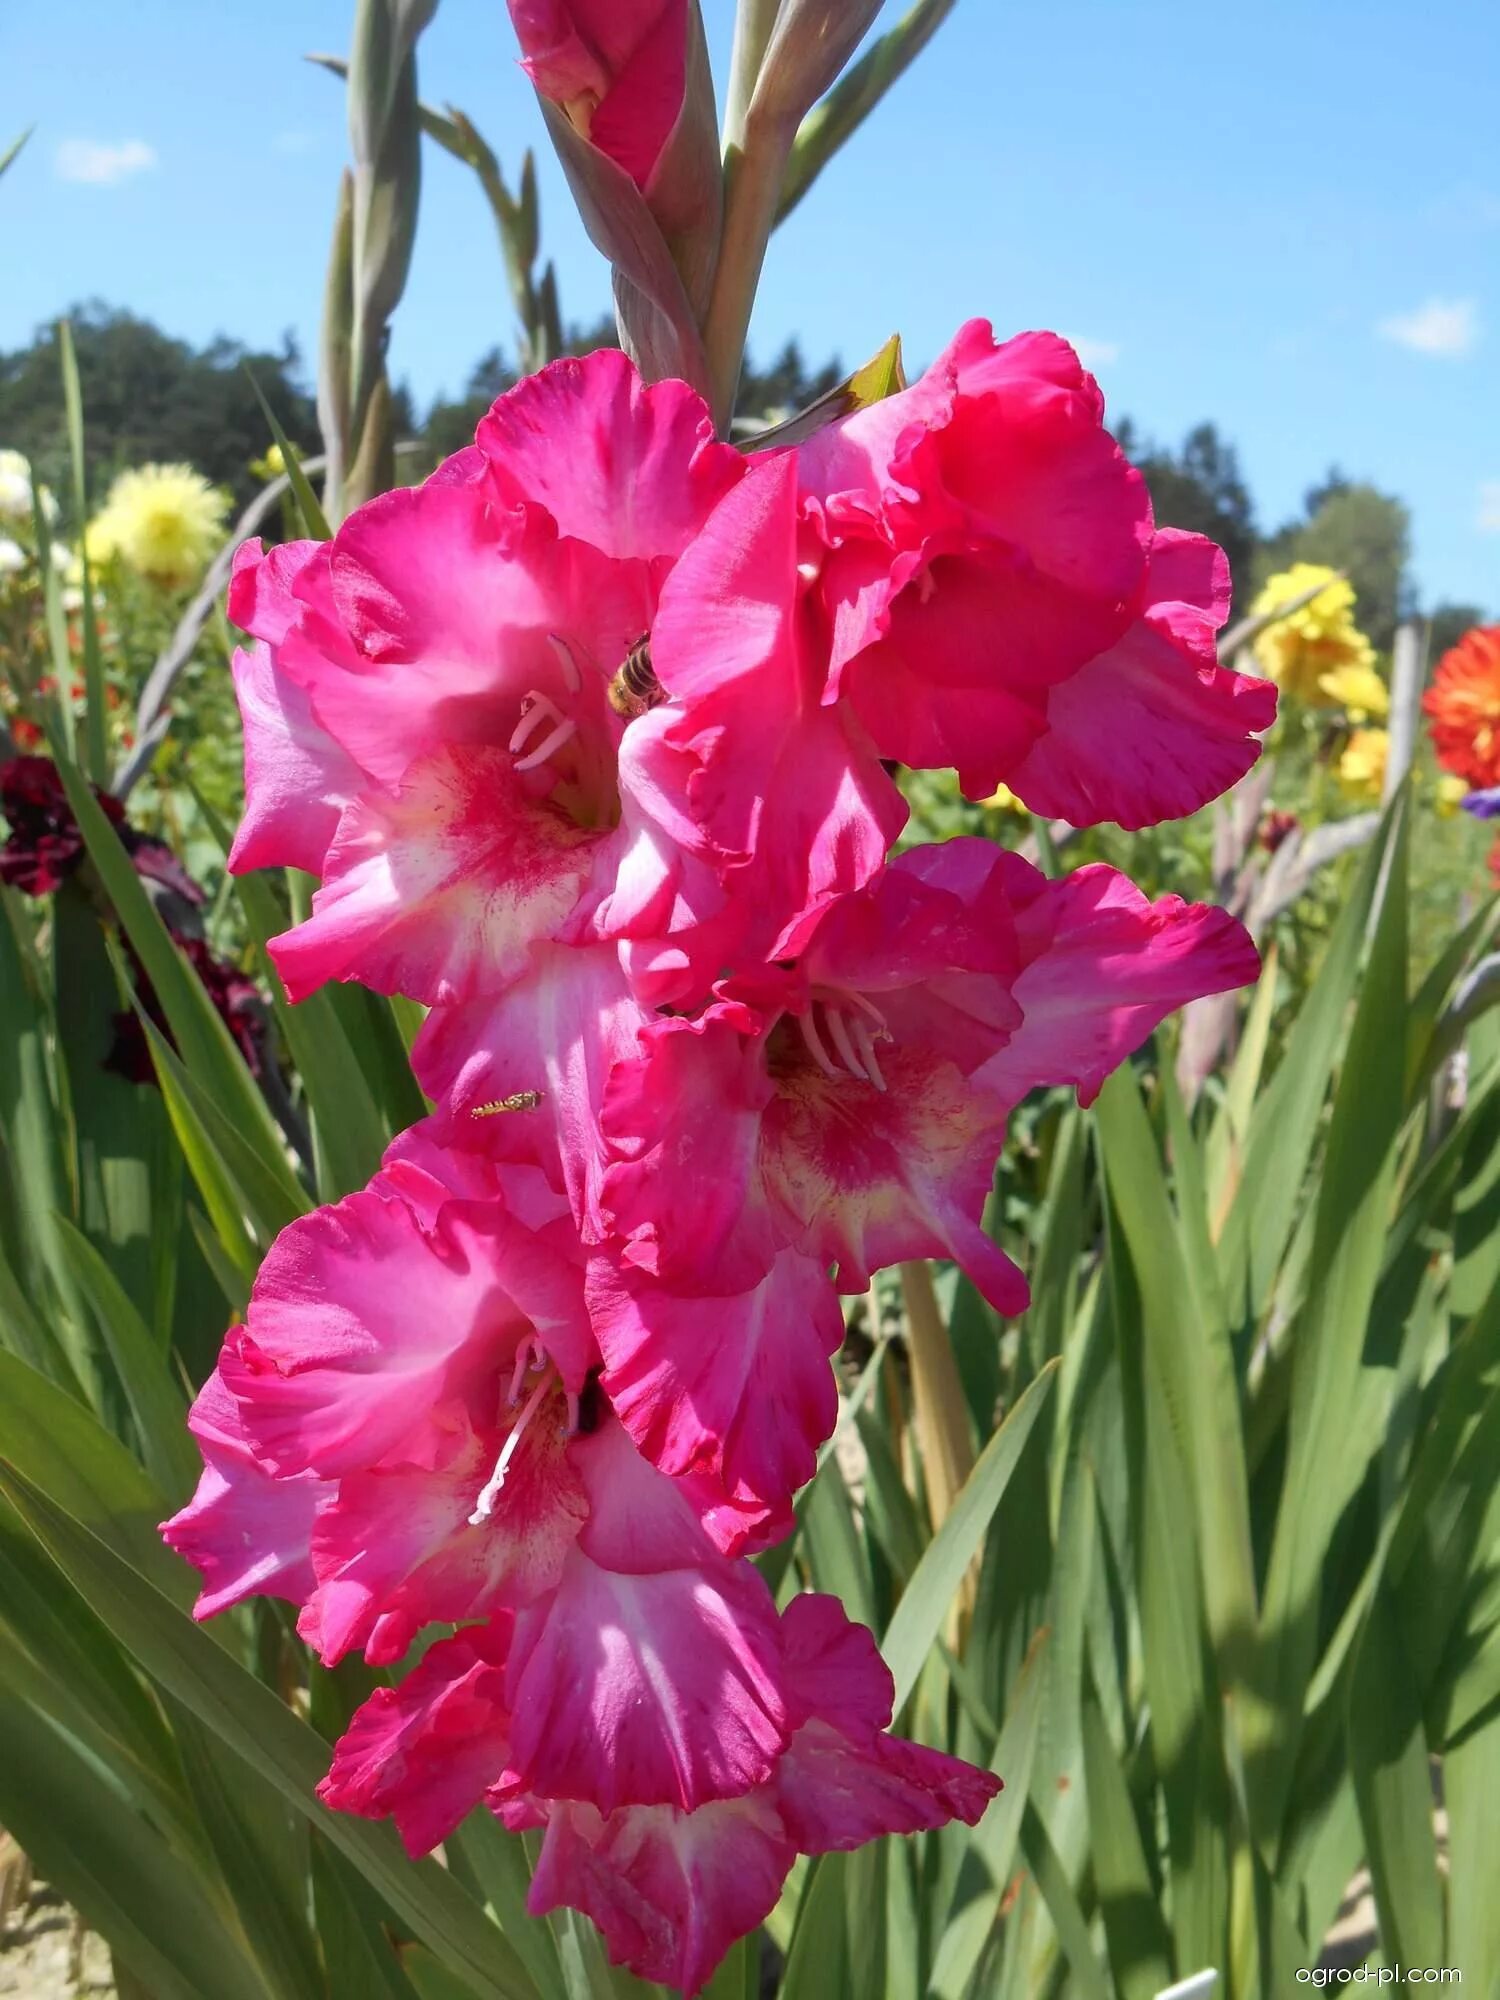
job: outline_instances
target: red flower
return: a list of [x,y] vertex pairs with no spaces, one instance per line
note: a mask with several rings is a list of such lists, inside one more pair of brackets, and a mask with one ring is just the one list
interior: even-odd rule
[[[0,881],[34,897],[55,891],[80,865],[85,852],[82,836],[55,765],[47,757],[22,755],[0,764],[0,807],[11,830],[0,852]],[[118,829],[124,825],[124,808],[111,795],[95,791],[103,810]]]
[[1300,827],[1300,820],[1294,812],[1271,809],[1267,812],[1261,822],[1258,833],[1258,843],[1267,854],[1275,854],[1288,837]]
[[1500,785],[1500,625],[1472,628],[1438,663],[1433,684],[1423,697],[1423,707],[1431,722],[1433,741],[1439,763],[1479,790]]

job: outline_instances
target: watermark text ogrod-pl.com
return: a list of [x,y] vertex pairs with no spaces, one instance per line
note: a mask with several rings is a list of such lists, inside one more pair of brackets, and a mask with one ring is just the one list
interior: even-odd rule
[[1397,1964],[1391,1966],[1325,1967],[1299,1968],[1295,1975],[1297,1983],[1320,1988],[1357,1984],[1388,1986],[1397,1985],[1457,1985],[1462,1983],[1463,1975],[1460,1969],[1449,1967],[1408,1968]]

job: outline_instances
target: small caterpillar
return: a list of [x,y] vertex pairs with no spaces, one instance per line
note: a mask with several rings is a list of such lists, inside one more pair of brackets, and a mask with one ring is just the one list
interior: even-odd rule
[[542,1092],[533,1089],[523,1091],[473,1107],[470,1112],[470,1116],[481,1117],[502,1113],[536,1110],[542,1101]]
[[630,647],[623,663],[609,684],[607,698],[612,709],[628,722],[667,700],[667,695],[656,676],[651,658],[649,636],[643,636]]

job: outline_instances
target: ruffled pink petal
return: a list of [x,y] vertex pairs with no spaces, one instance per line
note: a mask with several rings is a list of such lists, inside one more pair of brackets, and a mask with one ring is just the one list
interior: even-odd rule
[[639,1031],[640,1055],[616,1062],[608,1077],[602,1099],[601,1128],[609,1152],[599,1197],[602,1222],[627,1241],[626,1258],[641,1270],[684,1289],[748,1290],[761,1282],[780,1247],[759,1192],[757,1177],[761,1119],[773,1093],[754,1023],[741,1008],[716,1003],[695,1020],[671,1016],[652,1021]]
[[879,1736],[872,1745],[853,1742],[836,1727],[816,1718],[797,1729],[779,1767],[775,1794],[780,1817],[796,1847],[806,1853],[853,1849],[880,1835],[912,1832],[944,1825],[955,1819],[974,1826],[1001,1787],[1000,1779],[961,1760],[891,1736]]
[[195,1618],[206,1619],[252,1595],[267,1595],[302,1605],[316,1585],[309,1547],[318,1507],[332,1497],[334,1489],[311,1472],[280,1479],[257,1459],[245,1430],[240,1408],[215,1369],[197,1395],[187,1421],[204,1457],[204,1470],[191,1501],[160,1528],[165,1541],[200,1572],[204,1584],[193,1610]]
[[1098,863],[1051,882],[1017,856],[996,848],[995,857],[1012,899],[1023,966],[1013,990],[1025,1017],[1008,1044],[979,1071],[974,1082],[1012,1106],[1038,1085],[1076,1084],[1082,1103],[1091,1103],[1106,1076],[1170,1014],[1189,1000],[1251,983],[1259,976],[1259,955],[1242,925],[1223,910],[1166,896],[1153,903],[1122,874]]
[[894,1705],[895,1683],[868,1629],[852,1621],[838,1598],[825,1593],[803,1592],[793,1597],[782,1614],[781,1632],[788,1704],[797,1727],[815,1717],[836,1722],[844,1734],[857,1741],[869,1741],[890,1725]]
[[702,399],[686,383],[672,379],[646,386],[631,360],[616,350],[600,350],[583,357],[558,360],[500,397],[478,428],[477,443],[489,466],[493,490],[508,506],[528,503],[546,508],[562,536],[576,539],[617,560],[639,560],[662,569],[681,553],[726,491],[742,477],[746,461],[732,446],[715,440],[712,419]]
[[221,1369],[257,1453],[281,1474],[311,1468],[332,1477],[375,1465],[392,1453],[418,1464],[438,1446],[428,1412],[508,1367],[522,1341],[537,1339],[579,1387],[592,1351],[579,1274],[560,1251],[493,1206],[453,1202],[427,1231],[401,1202],[364,1190],[288,1226],[271,1248],[252,1291],[245,1332],[227,1345]]
[[776,1774],[775,1795],[781,1818],[797,1847],[807,1854],[854,1847],[884,1834],[913,1832],[959,1819],[973,1825],[1002,1786],[1000,1779],[965,1762],[885,1734],[892,1713],[893,1683],[868,1630],[851,1622],[836,1598],[810,1593],[793,1598],[781,1620],[787,1688],[797,1726]]
[[[339,662],[300,672],[320,720],[374,779],[395,786],[414,756],[454,744],[507,744],[527,693],[539,690],[582,719],[586,737],[610,728],[604,691],[626,652],[648,626],[652,604],[651,580],[644,565],[612,562],[578,541],[560,541],[549,519],[499,505],[484,483],[429,483],[380,495],[349,517],[330,546],[332,596],[353,651],[353,669]],[[554,634],[571,649],[571,667],[554,642]]]
[[823,1268],[809,1259],[784,1252],[758,1287],[729,1297],[692,1297],[670,1291],[601,1257],[591,1264],[588,1288],[591,1315],[605,1364],[603,1386],[622,1422],[643,1454],[668,1475],[703,1470],[717,1475],[728,1488],[770,1504],[785,1503],[814,1474],[817,1448],[832,1432],[837,1415],[837,1390],[830,1361],[845,1331],[839,1299]]
[[502,996],[432,1010],[412,1049],[412,1063],[419,1082],[436,1104],[432,1132],[444,1146],[485,1151],[494,1158],[538,1164],[566,1191],[586,1240],[596,1235],[597,1189],[604,1156],[598,1120],[611,1061],[635,1056],[637,1035],[649,1018],[634,998],[613,946],[584,948],[540,947],[527,976]]
[[616,1064],[606,1088],[602,1126],[611,1154],[599,1197],[604,1221],[624,1240],[624,1259],[675,1290],[750,1289],[762,1281],[779,1249],[790,1248],[837,1272],[840,1290],[863,1290],[874,1270],[911,1257],[952,1256],[1001,1312],[1022,1311],[1028,1295],[1020,1273],[978,1226],[1004,1135],[1004,1110],[936,1046],[898,1039],[878,1055],[885,1089],[844,1071],[823,1073],[791,1016],[783,1016],[767,1036],[749,1008],[718,1001],[696,1019],[662,1018],[642,1031],[640,1058]]
[[756,912],[757,932],[767,947],[808,911],[872,878],[906,818],[906,806],[849,712],[822,708],[817,638],[798,576],[796,460],[783,453],[763,461],[724,499],[667,581],[651,636],[657,676],[684,706],[647,719],[636,754],[637,785],[653,818],[691,851],[712,855],[723,868],[726,896]]
[[316,1526],[312,1551],[319,1587],[299,1620],[299,1631],[328,1665],[359,1645],[376,1664],[398,1659],[423,1624],[458,1622],[532,1602],[553,1586],[588,1511],[582,1484],[567,1455],[565,1401],[559,1388],[525,1425],[490,1517],[474,1526],[470,1517],[520,1411],[508,1410],[501,1426],[475,1430],[459,1405],[432,1412],[439,1439],[424,1465],[397,1465],[346,1475]]
[[584,1911],[603,1933],[611,1962],[693,1999],[733,1943],[761,1923],[776,1903],[795,1855],[772,1802],[755,1792],[739,1799],[712,1802],[687,1815],[667,1806],[624,1808],[606,1816],[584,1803],[552,1806],[527,1905],[536,1916],[565,1905]]
[[341,811],[360,789],[361,777],[348,756],[317,723],[305,692],[278,670],[271,648],[262,643],[235,652],[232,671],[244,730],[245,808],[227,860],[231,872],[289,865],[319,875]]
[[234,552],[226,607],[231,623],[261,641],[279,645],[302,613],[303,606],[296,594],[297,581],[309,566],[327,558],[320,556],[321,544],[307,539],[280,544],[267,552],[259,536],[242,543]]
[[967,796],[987,797],[1024,758],[1045,727],[1049,690],[1114,640],[1125,620],[1112,601],[1086,597],[1036,569],[1025,556],[1006,545],[996,550],[940,552],[925,567],[920,581],[902,591],[889,607],[882,636],[849,661],[837,683],[882,755],[920,769],[954,766]]
[[[1151,510],[1144,482],[1103,427],[1104,398],[1072,348],[1056,334],[1030,331],[996,344],[987,322],[970,321],[933,368],[951,373],[955,390],[952,418],[934,433],[934,456],[945,498],[962,509],[966,526],[1022,550],[1038,571],[1090,597],[1123,605],[1136,589],[1151,530]],[[911,468],[927,470],[920,444]]]
[[519,1614],[506,1685],[513,1718],[512,1749],[519,1790],[590,1801],[605,1813],[625,1804],[674,1804],[689,1810],[714,1798],[738,1796],[766,1778],[785,1742],[774,1609],[763,1581],[751,1567],[706,1554],[700,1567],[632,1575],[601,1567],[575,1546],[553,1597]]
[[316,1790],[330,1808],[373,1818],[393,1817],[409,1853],[419,1858],[449,1836],[504,1772],[508,1761],[508,1720],[503,1699],[504,1665],[508,1643],[508,1624],[492,1621],[436,1643],[397,1687],[380,1688],[363,1703],[335,1747],[331,1770]]
[[384,1152],[379,1171],[370,1183],[371,1192],[404,1202],[424,1229],[433,1229],[442,1210],[453,1200],[488,1202],[501,1201],[535,1229],[564,1211],[553,1196],[542,1216],[534,1218],[526,1208],[524,1192],[519,1207],[513,1197],[518,1181],[524,1186],[531,1177],[523,1167],[506,1170],[486,1156],[458,1150],[441,1144],[434,1119],[428,1116],[397,1135]]
[[371,793],[349,805],[339,823],[309,919],[272,941],[271,954],[291,999],[300,1000],[330,979],[353,979],[380,992],[406,994],[427,1003],[463,1002],[483,991],[500,989],[524,973],[534,947],[563,929],[589,877],[602,836],[584,830],[524,789],[505,750],[472,748],[432,753],[409,771],[395,797]]
[[1045,728],[1005,780],[1032,810],[1083,826],[1111,819],[1131,830],[1190,814],[1240,780],[1259,754],[1258,736],[1274,722],[1277,693],[1272,683],[1228,671],[1215,662],[1213,637],[1227,610],[1227,565],[1221,551],[1205,538],[1163,529],[1153,543],[1144,608],[1117,642],[1047,693]]
[[997,345],[986,322],[972,321],[913,388],[831,426],[798,450],[801,489],[830,551],[820,581],[834,632],[829,695],[848,697],[882,754],[921,768],[954,764],[971,796],[990,792],[1028,752],[1044,727],[1048,691],[1112,643],[1127,624],[1142,574],[1151,514],[1143,483],[1102,427],[1102,398],[1070,348],[1053,334],[1027,334]]

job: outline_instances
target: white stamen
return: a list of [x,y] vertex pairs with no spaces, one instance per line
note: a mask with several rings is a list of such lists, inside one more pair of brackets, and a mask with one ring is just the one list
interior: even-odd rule
[[517,1354],[508,1393],[508,1404],[513,1407],[520,1401],[525,1377],[532,1369],[544,1366],[546,1361],[545,1350],[538,1339],[524,1341]]
[[867,1073],[851,1038],[848,1024],[841,1008],[825,1004],[824,1011],[825,1022],[835,1046],[851,1074],[861,1080],[868,1080]]
[[468,1518],[468,1525],[480,1526],[491,1516],[503,1488],[509,1465],[536,1410],[552,1385],[552,1376],[549,1370],[536,1384],[500,1451],[492,1474],[477,1498],[475,1508]]
[[557,750],[577,734],[578,724],[571,718],[562,718],[535,748],[515,762],[514,769],[518,774],[526,772],[542,764]]
[[561,635],[554,633],[547,635],[560,663],[569,692],[576,694],[581,691],[582,683],[581,671],[571,648]]
[[523,699],[521,713],[508,744],[511,754],[517,754],[535,733],[539,726],[548,722],[556,723],[562,720],[562,713],[550,699],[533,689]]
[[863,1060],[868,1079],[879,1092],[886,1093],[887,1085],[882,1073],[875,1053],[874,1042],[869,1026],[863,1019],[855,1018],[851,1025],[854,1038]]
[[805,1044],[815,1063],[824,1074],[830,1078],[838,1076],[839,1071],[828,1055],[817,1030],[811,1004],[808,1010],[798,1017],[798,1024]]
[[874,1026],[878,1034],[888,1036],[887,1024],[884,1016],[878,1007],[864,994],[851,990],[842,990],[840,995],[842,1003],[858,1008]]

